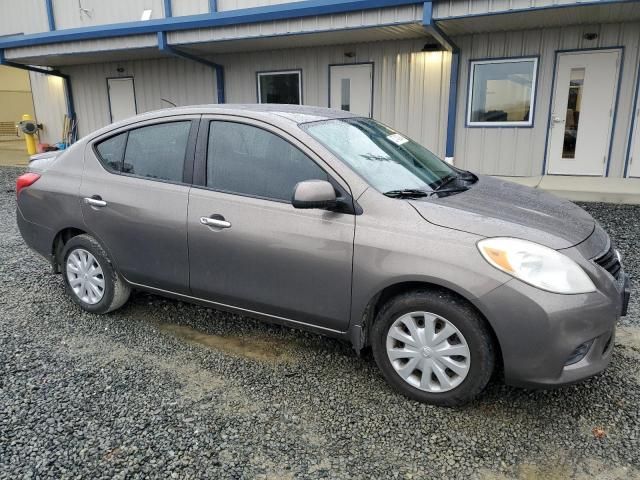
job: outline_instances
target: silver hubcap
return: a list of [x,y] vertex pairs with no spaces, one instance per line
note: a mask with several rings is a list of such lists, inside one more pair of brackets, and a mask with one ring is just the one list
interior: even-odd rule
[[397,319],[390,327],[387,335],[386,348],[388,357],[394,369],[402,379],[412,386],[426,392],[439,393],[449,391],[461,384],[467,376],[470,366],[470,351],[466,341],[462,334],[451,322],[435,314],[420,311],[406,314]]
[[105,284],[103,270],[94,256],[89,252],[83,249],[75,249],[68,255],[66,266],[66,275],[71,288],[77,297],[83,302],[89,304],[95,304],[101,301],[104,294]]

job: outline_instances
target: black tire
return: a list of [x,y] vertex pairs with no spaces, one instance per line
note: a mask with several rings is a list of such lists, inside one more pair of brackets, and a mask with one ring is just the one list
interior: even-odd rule
[[[126,303],[130,294],[130,287],[118,273],[115,269],[106,252],[102,247],[94,238],[86,234],[72,237],[64,246],[61,256],[61,268],[65,289],[70,298],[85,311],[98,314],[104,314],[110,312],[119,308]],[[93,255],[98,263],[103,272],[104,284],[104,292],[100,301],[94,304],[88,303],[79,298],[73,290],[69,282],[67,271],[67,261],[70,254],[76,249],[82,249],[87,251]]]
[[[391,299],[381,308],[372,327],[371,336],[372,351],[377,364],[388,383],[396,390],[409,398],[422,402],[442,406],[459,406],[469,402],[482,392],[491,378],[495,365],[494,345],[484,319],[474,308],[461,298],[449,292],[436,290],[421,290],[402,294]],[[387,334],[394,322],[403,315],[417,311],[425,311],[441,316],[454,325],[464,337],[470,350],[470,367],[467,375],[459,385],[451,390],[437,393],[425,391],[410,385],[397,373],[388,357],[386,348]]]

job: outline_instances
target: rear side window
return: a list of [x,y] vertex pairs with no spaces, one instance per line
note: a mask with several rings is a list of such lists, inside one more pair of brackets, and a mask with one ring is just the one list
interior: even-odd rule
[[110,138],[98,144],[96,147],[98,154],[104,165],[113,170],[117,171],[121,171],[121,166],[126,144],[127,133],[125,132]]
[[129,131],[122,169],[123,173],[163,180],[178,182],[183,182],[183,170],[191,123],[190,121],[184,121],[153,125]]
[[207,186],[217,190],[264,198],[285,201],[290,201],[296,184],[301,181],[315,179],[328,180],[328,176],[322,169],[300,150],[279,136],[257,127],[233,122],[214,121],[210,123],[207,162]]

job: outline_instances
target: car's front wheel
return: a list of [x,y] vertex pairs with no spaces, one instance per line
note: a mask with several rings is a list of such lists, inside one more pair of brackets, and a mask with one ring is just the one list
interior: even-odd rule
[[101,314],[110,312],[122,306],[130,296],[130,288],[114,268],[105,251],[93,237],[84,234],[73,237],[66,243],[62,252],[62,271],[66,291],[75,303],[88,312]]
[[475,398],[486,386],[493,372],[495,361],[492,338],[480,314],[460,298],[448,292],[424,290],[406,293],[390,300],[381,309],[372,328],[372,347],[375,360],[386,379],[396,390],[415,400],[445,406],[461,405]]

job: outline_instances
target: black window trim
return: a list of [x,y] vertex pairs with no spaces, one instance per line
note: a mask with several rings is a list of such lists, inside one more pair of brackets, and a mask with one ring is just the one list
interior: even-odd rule
[[217,122],[237,123],[258,128],[277,136],[299,150],[327,175],[327,179],[337,191],[344,207],[335,212],[355,215],[359,215],[363,212],[350,192],[342,186],[326,168],[297,146],[293,144],[290,140],[276,131],[277,127],[269,124],[261,125],[254,119],[246,118],[244,122],[242,118],[235,117],[231,118],[209,117],[201,120],[196,147],[192,187],[199,189],[220,193],[290,205],[291,201],[230,191],[207,186],[206,179],[210,123]]
[[269,105],[269,103],[263,103],[261,100],[261,96],[260,77],[268,75],[274,75],[297,74],[299,79],[298,91],[299,97],[299,102],[297,105],[304,105],[303,96],[304,92],[303,87],[303,68],[293,68],[291,69],[272,70],[262,71],[256,71],[256,103],[263,105]]
[[[92,140],[92,150],[99,163],[105,171],[111,174],[170,184],[186,186],[191,186],[193,181],[193,177],[196,143],[201,122],[201,114],[196,117],[190,115],[186,118],[181,119],[177,117],[163,118],[153,119],[155,121],[131,124],[105,136]],[[176,181],[156,178],[123,172],[122,169],[130,132],[134,130],[157,125],[172,123],[181,123],[187,121],[191,123],[187,141],[187,145],[183,162],[183,176],[182,181]],[[122,134],[126,135],[124,148],[119,162],[121,170],[115,170],[108,165],[102,157],[97,149],[98,145]]]

